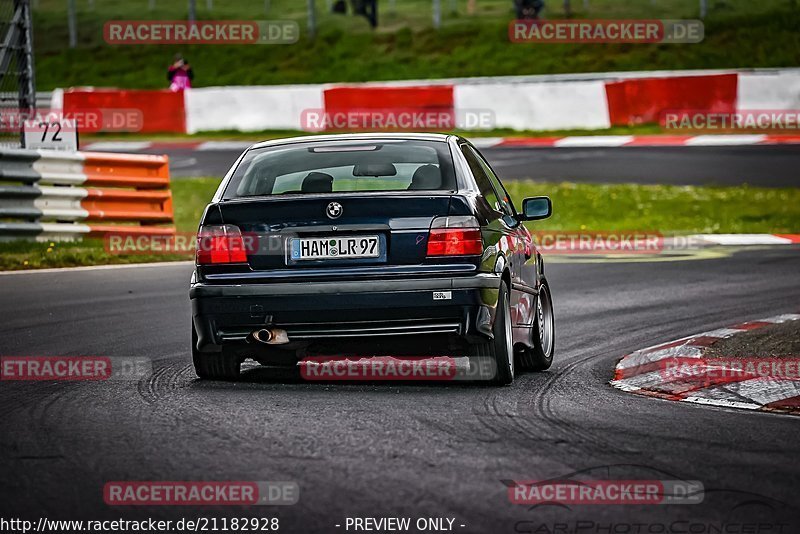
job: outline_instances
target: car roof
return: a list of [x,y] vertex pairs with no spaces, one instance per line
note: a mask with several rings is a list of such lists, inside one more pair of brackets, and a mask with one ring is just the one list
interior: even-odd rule
[[259,148],[297,143],[317,142],[359,140],[410,140],[446,142],[449,138],[454,137],[450,134],[432,133],[350,133],[348,134],[336,134],[314,135],[301,136],[264,141],[254,144],[250,148]]

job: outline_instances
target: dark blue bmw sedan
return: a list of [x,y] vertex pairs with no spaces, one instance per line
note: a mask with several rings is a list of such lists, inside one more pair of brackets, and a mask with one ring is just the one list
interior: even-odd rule
[[492,382],[510,385],[516,369],[547,369],[552,363],[555,336],[552,301],[542,259],[523,221],[547,218],[553,211],[548,197],[525,198],[517,208],[487,161],[469,141],[450,134],[354,134],[292,138],[261,143],[247,149],[228,172],[202,217],[198,235],[196,266],[191,282],[193,362],[199,378],[236,379],[245,358],[267,365],[293,365],[311,355],[482,357],[493,362]]

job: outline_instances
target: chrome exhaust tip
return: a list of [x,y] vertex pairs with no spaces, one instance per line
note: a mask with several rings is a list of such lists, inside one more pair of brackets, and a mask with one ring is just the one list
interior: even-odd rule
[[264,329],[259,329],[252,332],[250,337],[255,341],[259,343],[273,345],[284,344],[290,342],[286,331],[282,329],[270,328],[262,328]]

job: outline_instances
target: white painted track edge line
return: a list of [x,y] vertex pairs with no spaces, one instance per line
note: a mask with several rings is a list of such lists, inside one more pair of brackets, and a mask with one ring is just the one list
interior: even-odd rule
[[182,261],[170,261],[142,263],[117,264],[95,265],[57,268],[33,269],[6,271],[0,271],[0,276],[66,272],[73,272],[132,268],[149,267],[169,267],[195,265],[191,260]]

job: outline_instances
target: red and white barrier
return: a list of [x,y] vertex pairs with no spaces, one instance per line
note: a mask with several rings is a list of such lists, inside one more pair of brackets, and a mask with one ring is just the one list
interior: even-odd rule
[[[695,136],[653,135],[632,136],[628,135],[596,135],[556,137],[472,137],[471,142],[478,148],[540,147],[553,148],[599,148],[622,147],[709,146],[738,146],[763,145],[800,144],[800,135],[743,135],[699,135]],[[83,150],[136,152],[149,151],[165,151],[178,148],[183,150],[206,151],[243,151],[258,140],[248,141],[169,141],[165,142],[129,141],[99,141],[83,145]]]
[[[68,112],[99,108],[140,110],[143,123],[139,131],[192,133],[219,130],[259,131],[266,130],[316,130],[304,116],[310,111],[324,114],[390,110],[422,113],[432,111],[450,113],[456,117],[471,113],[488,113],[492,116],[490,128],[507,128],[519,130],[602,129],[612,126],[657,122],[665,111],[689,110],[718,113],[758,110],[800,110],[800,69],[748,71],[679,71],[453,79],[449,80],[407,81],[355,84],[333,84],[196,88],[185,92],[72,89],[63,92],[63,109]],[[61,98],[62,91],[56,91],[56,104]]]

